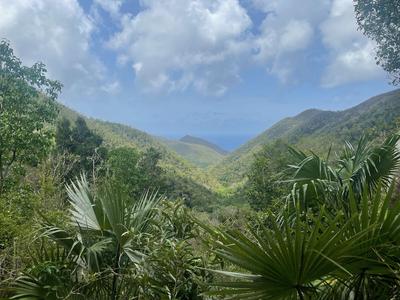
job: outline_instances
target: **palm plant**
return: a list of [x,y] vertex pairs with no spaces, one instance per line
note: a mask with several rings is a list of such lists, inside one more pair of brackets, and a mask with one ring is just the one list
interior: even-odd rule
[[208,294],[236,299],[393,299],[400,291],[399,279],[400,231],[400,202],[391,207],[392,189],[387,194],[383,193],[379,184],[373,197],[367,191],[361,195],[361,205],[357,205],[354,193],[350,193],[350,217],[342,211],[328,212],[324,206],[320,206],[318,214],[304,213],[297,205],[295,222],[286,214],[282,222],[272,215],[268,226],[261,224],[256,228],[249,228],[247,234],[237,230],[221,230],[202,224],[200,225],[210,234],[215,253],[240,271],[238,272],[214,270],[214,272],[233,278],[229,281],[225,280],[212,284],[218,289]]
[[171,299],[202,299],[201,292],[205,288],[205,282],[209,280],[209,272],[205,271],[207,260],[193,250],[193,239],[197,236],[195,225],[187,211],[180,202],[161,201],[161,197],[148,193],[138,200],[133,199],[115,185],[117,183],[106,184],[95,194],[89,188],[88,181],[83,177],[75,183],[72,183],[67,189],[70,201],[70,226],[66,230],[44,221],[39,238],[45,242],[43,249],[48,252],[54,248],[63,255],[45,255],[42,250],[34,256],[32,266],[26,270],[25,275],[20,277],[15,284],[16,292],[15,299]]
[[222,230],[198,222],[211,236],[210,240],[216,254],[230,264],[231,271],[213,271],[234,280],[223,280],[214,284],[217,289],[210,294],[234,299],[393,299],[399,296],[400,288],[399,274],[400,258],[400,202],[394,203],[393,193],[395,185],[394,176],[399,167],[400,156],[397,146],[399,134],[386,139],[382,145],[377,147],[369,146],[364,137],[355,148],[347,142],[343,154],[337,163],[333,164],[315,154],[308,156],[302,152],[293,150],[300,162],[293,166],[292,192],[288,199],[292,200],[291,210],[283,210],[276,215],[270,213],[268,221],[248,229],[245,233],[234,229]]
[[[69,259],[78,262],[72,272],[72,280],[80,284],[78,289],[72,293],[68,291],[69,297],[83,295],[87,297],[91,295],[97,299],[117,299],[121,292],[118,285],[121,273],[127,265],[138,263],[146,254],[144,242],[151,234],[154,229],[157,213],[156,208],[162,198],[155,194],[145,193],[140,200],[134,201],[116,187],[106,183],[96,197],[91,191],[87,179],[83,176],[76,183],[72,183],[67,188],[70,204],[71,225],[74,229],[72,234],[68,231],[49,224],[44,224],[44,230],[41,236],[49,238],[67,250]],[[21,277],[17,283],[17,294],[16,299],[29,299],[29,286],[40,285],[33,278]],[[36,299],[36,292],[31,295],[31,299]],[[91,279],[84,283],[85,279]]]
[[344,206],[348,208],[348,201],[349,191],[352,190],[356,196],[361,194],[363,190],[367,189],[371,192],[375,191],[379,182],[384,188],[388,188],[400,165],[400,152],[397,144],[400,138],[400,135],[396,134],[387,138],[381,145],[374,147],[368,143],[366,137],[361,138],[356,147],[346,141],[343,152],[337,161],[332,163],[329,159],[329,154],[326,159],[320,157],[314,153],[307,155],[303,152],[296,150],[292,148],[291,151],[299,163],[289,167],[293,170],[291,179],[286,180],[294,185],[291,194],[287,199],[299,200],[304,209],[317,203],[317,202],[338,207]]

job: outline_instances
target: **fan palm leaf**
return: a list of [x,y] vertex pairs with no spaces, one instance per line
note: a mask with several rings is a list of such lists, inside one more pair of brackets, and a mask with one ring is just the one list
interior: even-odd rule
[[356,147],[349,143],[346,143],[342,154],[337,162],[333,164],[313,153],[308,156],[302,152],[292,149],[292,153],[300,162],[290,166],[292,173],[291,179],[285,181],[293,183],[293,189],[291,199],[297,199],[303,204],[303,208],[307,208],[307,206],[315,206],[317,201],[338,207],[343,206],[348,207],[348,198],[350,189],[358,196],[366,189],[373,193],[377,188],[379,182],[384,188],[388,188],[400,165],[400,152],[398,146],[400,135],[396,134],[387,138],[381,145],[374,147],[368,143],[366,137],[361,138]]
[[[211,293],[233,299],[293,299],[309,297],[318,293],[322,286],[327,285],[335,271],[340,270],[345,273],[350,273],[341,264],[345,257],[360,254],[361,245],[366,242],[365,237],[367,232],[361,231],[346,239],[346,234],[352,224],[350,220],[343,222],[344,216],[340,214],[333,218],[322,210],[319,216],[314,218],[312,223],[301,221],[301,217],[297,214],[297,220],[292,228],[290,219],[285,217],[283,225],[271,220],[271,229],[261,226],[258,231],[250,229],[249,234],[244,234],[237,230],[220,231],[202,224],[201,226],[211,234],[216,248],[215,252],[222,258],[250,273],[218,271],[218,273],[232,277],[234,281],[216,283],[215,285],[222,288]],[[338,224],[343,224],[339,228]]]

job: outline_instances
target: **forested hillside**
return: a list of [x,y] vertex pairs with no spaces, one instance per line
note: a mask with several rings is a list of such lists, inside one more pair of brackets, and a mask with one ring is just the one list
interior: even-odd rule
[[175,152],[185,159],[198,167],[204,169],[219,162],[223,159],[224,155],[207,146],[200,144],[187,142],[179,140],[178,141],[161,138],[158,138],[159,141],[167,147]]
[[[212,177],[206,175],[205,171],[192,164],[178,155],[167,147],[168,142],[160,140],[146,133],[128,126],[85,117],[81,116],[86,120],[88,127],[101,136],[104,140],[105,145],[110,148],[126,146],[134,147],[140,151],[152,148],[156,149],[161,154],[160,165],[167,175],[169,179],[170,189],[176,191],[176,196],[186,197],[188,201],[192,201],[194,206],[208,208],[214,205],[218,205],[218,198],[214,191],[219,188],[219,182]],[[60,105],[59,119],[66,118],[73,122],[80,114],[64,106]]]
[[252,162],[256,153],[261,150],[262,146],[273,142],[279,139],[291,145],[293,145],[301,149],[309,149],[321,154],[326,153],[330,146],[334,150],[343,144],[344,141],[354,142],[365,134],[369,135],[371,139],[376,139],[391,131],[395,128],[400,117],[400,90],[396,90],[391,92],[376,96],[352,108],[342,111],[324,111],[313,109],[307,110],[294,117],[290,117],[280,121],[262,133],[233,152],[218,164],[212,168],[212,172],[221,182],[228,184],[237,183],[242,181]]
[[229,154],[228,153],[228,152],[217,145],[206,140],[201,138],[188,135],[186,135],[180,139],[181,142],[185,142],[185,143],[202,145],[214,150],[215,151],[223,155]]
[[[355,141],[365,134],[369,135],[371,139],[376,139],[394,129],[400,116],[400,89],[391,92],[376,96],[352,108],[342,111],[323,111],[315,109],[309,109],[295,116],[284,119],[274,125],[230,154],[223,156],[223,150],[216,148],[200,139],[187,136],[180,142],[152,136],[146,133],[128,126],[94,119],[86,118],[88,126],[100,134],[108,145],[112,147],[127,145],[131,145],[143,150],[152,147],[157,149],[163,154],[162,167],[171,174],[175,174],[188,184],[192,185],[196,190],[205,188],[209,192],[217,190],[221,184],[228,185],[238,183],[244,180],[255,155],[266,144],[272,143],[278,139],[302,149],[309,149],[319,153],[325,153],[331,146],[334,151],[345,141]],[[75,119],[79,114],[65,107],[62,107],[60,116],[65,116],[71,120]],[[211,176],[206,174],[206,167],[211,168]]]

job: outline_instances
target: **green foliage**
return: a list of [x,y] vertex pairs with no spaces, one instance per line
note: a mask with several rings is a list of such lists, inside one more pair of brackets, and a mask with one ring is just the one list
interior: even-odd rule
[[[100,136],[89,129],[84,118],[78,116],[73,127],[71,129],[71,124],[69,120],[64,117],[58,122],[56,132],[56,145],[59,155],[71,155],[76,157],[79,161],[70,171],[66,178],[70,180],[83,171],[89,174],[93,177],[101,163],[106,159],[107,153],[106,148],[102,147],[103,140]],[[70,157],[72,161],[74,157]]]
[[190,208],[205,209],[212,206],[210,199],[206,196],[215,197],[210,192],[206,190],[200,185],[196,185],[184,178],[175,178],[164,171],[159,165],[162,158],[160,152],[153,148],[149,148],[143,153],[138,152],[135,148],[129,147],[121,147],[110,151],[107,163],[107,168],[110,176],[103,178],[107,181],[112,180],[114,184],[118,185],[133,197],[138,196],[150,189],[157,190],[161,193],[172,199],[183,199],[185,204]]
[[196,166],[204,169],[219,162],[224,158],[224,154],[213,148],[203,144],[195,143],[191,140],[187,143],[186,139],[177,141],[172,140],[160,139],[162,143],[185,159],[189,162]]
[[14,181],[0,196],[0,298],[10,296],[11,290],[10,286],[18,275],[23,270],[32,263],[31,255],[32,251],[30,244],[35,231],[38,229],[37,212],[53,221],[57,224],[65,224],[64,197],[64,186],[62,181],[63,159],[56,157],[50,157],[45,160],[36,168],[27,168],[25,177]]
[[[145,153],[148,149],[152,148],[160,157],[157,164],[157,168],[151,169],[153,176],[148,176],[150,183],[154,180],[162,179],[161,182],[155,182],[152,186],[173,199],[178,198],[184,198],[186,203],[191,207],[195,207],[201,210],[206,210],[210,211],[219,204],[219,197],[215,191],[220,187],[219,182],[203,170],[196,167],[186,161],[163,144],[163,141],[156,138],[150,135],[128,126],[93,119],[85,118],[86,123],[91,130],[103,138],[103,145],[109,149],[114,149],[122,147],[136,148],[140,152]],[[61,111],[60,115],[73,122],[79,114],[65,107],[61,106]],[[145,186],[146,190],[149,185]]]
[[52,134],[46,124],[52,122],[56,116],[56,108],[54,101],[61,89],[61,84],[46,78],[46,71],[45,66],[41,63],[37,63],[30,67],[23,66],[21,62],[14,54],[12,49],[7,41],[2,40],[0,43],[0,192],[14,165],[21,167],[26,164],[34,165],[45,156],[50,145]]
[[76,154],[81,157],[81,165],[85,170],[89,170],[92,166],[92,162],[89,158],[93,156],[99,148],[103,141],[101,137],[89,129],[85,121],[81,116],[76,119],[75,125],[71,133],[71,138],[73,142],[71,152]]
[[141,185],[147,188],[151,186],[155,188],[161,188],[162,190],[163,184],[163,180],[164,170],[160,167],[159,163],[162,158],[162,154],[158,150],[154,148],[148,148],[144,153],[140,160],[139,159],[138,165],[139,169],[142,174]]
[[297,205],[294,219],[286,215],[281,220],[271,215],[267,225],[260,224],[244,233],[238,230],[222,231],[208,226],[202,225],[211,236],[217,254],[229,262],[239,267],[242,272],[216,271],[216,273],[234,278],[234,281],[223,281],[214,283],[214,287],[221,287],[209,294],[225,296],[231,299],[394,299],[399,294],[398,278],[399,230],[400,203],[389,207],[392,197],[391,191],[386,196],[379,187],[373,197],[368,193],[363,193],[359,206],[354,197],[350,196],[351,208],[350,215],[340,210],[327,210],[322,204],[316,214],[306,213]]
[[215,151],[223,155],[226,155],[228,152],[222,149],[222,148],[215,144],[201,138],[196,137],[188,135],[187,135],[183,137],[179,140],[179,141],[191,144],[203,145],[204,146],[214,150]]
[[[45,222],[40,239],[46,241],[45,248],[58,250],[51,255],[40,252],[32,267],[26,270],[26,274],[17,279],[15,299],[51,299],[56,296],[66,299],[149,299],[199,299],[207,273],[199,268],[206,266],[203,258],[195,255],[189,240],[194,237],[193,223],[188,217],[187,212],[182,206],[159,202],[160,198],[155,195],[145,194],[139,199],[132,198],[113,184],[106,184],[97,192],[91,191],[85,177],[68,187],[68,192],[71,206],[69,210],[72,228],[63,229]],[[55,241],[56,246],[50,242]]]
[[384,70],[388,72],[392,76],[394,85],[398,85],[400,81],[400,11],[399,4],[397,0],[358,0],[354,2],[357,22],[362,32],[377,43],[377,47],[376,60],[378,65],[382,66]]
[[256,210],[263,210],[269,206],[270,206],[273,201],[284,197],[287,189],[286,186],[279,182],[282,177],[285,170],[288,166],[290,164],[291,158],[288,147],[285,143],[278,139],[276,142],[264,146],[261,151],[256,154],[248,175],[248,180],[244,188],[251,207]]
[[63,117],[57,124],[56,131],[56,135],[55,137],[56,141],[56,145],[58,152],[62,153],[65,152],[72,152],[74,147],[73,145],[74,141],[72,139],[72,134],[71,123],[67,118]]
[[34,192],[29,185],[22,185],[10,189],[0,196],[0,207],[2,208],[0,211],[0,249],[4,249],[13,246],[14,238],[27,231],[26,224],[33,219],[34,213],[34,208],[37,206],[39,198],[35,197]]
[[400,153],[397,147],[400,136],[398,135],[389,136],[381,145],[375,147],[369,144],[365,137],[361,138],[356,147],[347,142],[343,151],[336,162],[331,162],[320,157],[315,154],[308,156],[304,153],[293,149],[291,150],[300,162],[291,166],[293,173],[289,182],[293,183],[292,196],[299,200],[302,206],[306,208],[312,206],[318,201],[321,203],[337,207],[344,204],[348,209],[348,204],[347,200],[351,190],[357,195],[361,195],[363,190],[367,189],[372,192],[376,189],[380,182],[384,187],[388,187],[393,177],[395,176],[400,164]]
[[315,153],[325,155],[331,147],[332,152],[339,151],[344,141],[357,142],[363,135],[367,134],[372,143],[378,143],[398,129],[398,121],[400,113],[400,91],[396,90],[372,98],[352,108],[338,112],[322,111],[314,109],[305,111],[294,117],[283,119],[261,134],[236,150],[211,169],[211,173],[227,185],[235,185],[244,181],[257,152],[261,151],[263,146],[267,144],[272,144],[279,139],[297,148],[305,150],[311,150]]
[[137,195],[138,193],[142,193],[145,188],[143,186],[139,186],[139,184],[141,173],[138,167],[138,163],[140,158],[140,154],[135,148],[125,147],[122,147],[111,150],[109,153],[107,161],[107,167],[110,173],[112,180],[120,184],[121,188],[124,188],[129,195]]

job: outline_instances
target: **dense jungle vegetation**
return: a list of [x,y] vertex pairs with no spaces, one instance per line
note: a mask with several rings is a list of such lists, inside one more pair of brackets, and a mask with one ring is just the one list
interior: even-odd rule
[[[49,79],[44,64],[24,66],[7,41],[0,41],[0,299],[301,299],[400,299],[400,190],[399,179],[400,157],[399,139],[400,91],[378,96],[344,112],[307,111],[295,117],[283,120],[230,155],[202,141],[189,136],[174,145],[127,126],[84,117],[56,102],[63,86],[60,82]],[[378,63],[393,76],[393,83],[399,83],[398,61],[392,57],[400,46],[388,38],[379,40],[383,29],[373,24],[374,17],[396,18],[388,13],[394,9],[391,1],[383,12],[366,4],[356,0],[357,21],[364,32],[379,42]],[[207,157],[212,150],[219,154],[213,163],[198,158],[197,163],[187,161],[194,149]],[[174,147],[182,147],[185,143],[185,159],[173,151]]]

